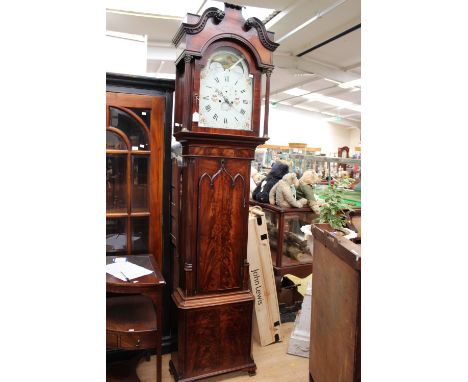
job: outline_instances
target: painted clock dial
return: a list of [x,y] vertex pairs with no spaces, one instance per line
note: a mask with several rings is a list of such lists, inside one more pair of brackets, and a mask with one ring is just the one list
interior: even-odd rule
[[247,62],[243,54],[235,49],[227,47],[223,47],[214,51],[207,61],[207,63],[200,73],[199,114],[199,119],[198,126],[203,127],[224,128],[229,129],[252,130],[252,106],[253,80],[252,76],[249,72]]

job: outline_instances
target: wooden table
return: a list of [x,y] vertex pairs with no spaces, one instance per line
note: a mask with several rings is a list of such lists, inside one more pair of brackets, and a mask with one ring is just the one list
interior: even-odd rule
[[[162,378],[162,308],[163,288],[166,283],[152,255],[133,255],[125,257],[128,261],[154,271],[150,274],[128,281],[123,281],[111,275],[106,273],[106,291],[123,295],[121,296],[107,298],[106,337],[107,347],[127,350],[156,349],[157,361],[156,381],[161,382]],[[106,256],[106,264],[112,263],[123,256]]]

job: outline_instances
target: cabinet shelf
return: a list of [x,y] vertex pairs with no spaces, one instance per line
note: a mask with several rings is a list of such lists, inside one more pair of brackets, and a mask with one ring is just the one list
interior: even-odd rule
[[149,297],[142,295],[124,295],[126,296],[110,297],[106,299],[106,341],[107,347],[125,349],[143,349],[156,347],[156,340],[157,322],[155,309],[153,303]]

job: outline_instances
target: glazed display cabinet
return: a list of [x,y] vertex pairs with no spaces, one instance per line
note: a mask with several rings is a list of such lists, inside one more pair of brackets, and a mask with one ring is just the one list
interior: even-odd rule
[[280,277],[286,274],[292,274],[298,277],[303,278],[311,274],[313,269],[312,264],[313,257],[304,233],[300,228],[305,225],[310,225],[318,216],[309,207],[299,208],[284,208],[274,205],[266,204],[251,200],[249,204],[259,206],[264,210],[266,220],[271,253],[275,276]]

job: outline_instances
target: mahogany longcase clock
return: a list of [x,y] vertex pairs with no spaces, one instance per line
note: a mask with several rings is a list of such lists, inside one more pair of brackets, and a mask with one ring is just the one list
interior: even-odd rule
[[[251,352],[251,323],[254,298],[249,290],[249,266],[246,255],[250,166],[256,147],[268,140],[268,112],[270,80],[272,69],[272,53],[279,45],[273,41],[273,33],[267,32],[261,21],[255,18],[243,19],[241,6],[225,3],[225,9],[209,8],[201,15],[188,14],[172,41],[179,50],[176,62],[176,83],[174,136],[182,145],[182,170],[177,187],[180,211],[172,239],[176,249],[173,300],[176,306],[178,327],[178,350],[172,354],[169,368],[177,381],[192,381],[240,369],[255,374],[256,367]],[[266,78],[265,113],[262,133],[260,128],[261,92],[262,77]]]

